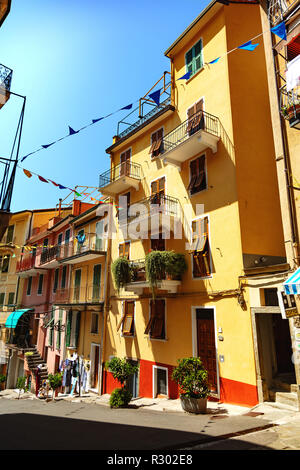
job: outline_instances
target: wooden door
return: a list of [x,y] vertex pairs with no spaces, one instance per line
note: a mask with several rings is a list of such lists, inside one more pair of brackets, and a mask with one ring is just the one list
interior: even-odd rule
[[93,383],[92,387],[96,389],[98,386],[98,380],[99,366],[99,362],[100,346],[96,345],[95,347],[94,345],[94,370],[93,379]]
[[203,363],[208,372],[208,381],[210,385],[210,388],[213,393],[217,393],[218,388],[217,383],[217,373],[216,356],[215,337],[214,314],[214,309],[204,309],[200,308],[196,309],[197,327],[197,337],[198,355]]
[[120,176],[130,176],[130,164],[131,150],[127,150],[127,151],[122,153],[120,157]]
[[276,355],[277,365],[277,373],[289,373],[294,372],[294,365],[292,361],[292,348],[290,332],[289,325],[289,321],[282,319],[281,314],[273,314],[272,318],[274,339]]

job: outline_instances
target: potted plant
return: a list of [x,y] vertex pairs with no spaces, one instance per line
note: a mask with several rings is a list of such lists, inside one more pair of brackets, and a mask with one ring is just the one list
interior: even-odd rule
[[120,257],[114,261],[111,268],[116,288],[119,291],[121,287],[122,287],[131,281],[131,271],[130,264],[127,258],[123,257]]
[[207,397],[209,394],[209,388],[207,383],[208,373],[204,367],[200,358],[192,357],[178,360],[178,366],[173,370],[172,379],[179,385],[180,391],[180,397],[182,408],[186,411],[192,413],[206,413],[207,405]]
[[18,377],[16,387],[19,391],[18,399],[20,399],[20,395],[22,390],[24,391],[24,393],[28,391],[27,382],[27,377],[25,376],[20,376],[22,377]]
[[52,398],[54,401],[54,396],[57,396],[57,392],[59,387],[61,387],[62,383],[62,374],[60,373],[56,373],[54,374],[49,374],[48,378],[49,380],[50,387],[52,388],[53,392]]
[[6,376],[2,374],[0,374],[0,390],[3,390],[4,384],[6,380]]
[[112,373],[114,379],[118,380],[121,384],[121,388],[115,388],[111,394],[109,403],[111,408],[126,407],[129,403],[132,398],[132,393],[128,389],[127,385],[130,378],[132,376],[138,371],[138,367],[131,364],[126,358],[122,359],[117,357],[115,357],[105,363],[105,367]]
[[165,252],[159,251],[152,251],[146,255],[145,262],[145,266],[146,278],[149,283],[150,287],[152,290],[153,297],[155,297],[155,293],[157,282],[165,277]]
[[168,278],[173,279],[181,279],[182,275],[186,270],[187,269],[187,265],[184,254],[181,253],[177,253],[173,251],[169,251],[165,252],[165,270]]

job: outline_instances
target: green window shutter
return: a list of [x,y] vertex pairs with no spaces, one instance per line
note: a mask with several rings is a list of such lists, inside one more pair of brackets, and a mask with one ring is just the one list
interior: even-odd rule
[[56,270],[55,268],[54,279],[53,292],[56,292],[58,285],[59,272],[59,268],[57,268]]
[[100,300],[100,295],[101,287],[100,289],[101,281],[101,266],[100,264],[94,266],[93,279],[93,300],[97,301]]
[[38,294],[42,294],[43,286],[43,280],[44,276],[43,274],[39,274],[38,290]]
[[[49,345],[52,346],[53,346],[54,329],[53,326],[54,322],[52,320],[51,325],[49,328]],[[54,318],[54,312],[52,307],[51,316],[51,320],[55,319]]]
[[59,349],[60,349],[61,345],[61,329],[60,329],[62,322],[62,311],[60,308],[59,313],[59,318],[58,323],[59,329],[57,331],[56,344],[56,348]]
[[185,58],[186,64],[186,68],[189,73],[190,71],[193,76],[197,71],[201,69],[203,65],[202,52],[202,40],[200,40],[186,53]]
[[69,347],[70,345],[71,336],[72,322],[72,311],[69,311],[68,314],[67,320],[66,337],[66,347]]
[[14,225],[10,225],[7,230],[6,244],[7,243],[11,243],[13,241],[14,229]]
[[3,293],[0,293],[0,306],[4,305],[5,293],[1,292]]
[[27,294],[28,296],[31,295],[32,278],[32,277],[31,275],[28,279],[27,288]]
[[67,266],[65,266],[67,265],[63,266],[62,270],[61,283],[61,288],[65,288],[66,284],[66,280]]
[[15,293],[14,292],[10,292],[8,295],[8,305],[13,305],[14,303],[14,297]]
[[76,325],[75,338],[75,346],[77,349],[79,341],[80,325],[81,312],[79,310],[77,313]]
[[185,57],[186,59],[186,63],[187,71],[192,73],[193,75],[193,51],[192,49],[187,52]]

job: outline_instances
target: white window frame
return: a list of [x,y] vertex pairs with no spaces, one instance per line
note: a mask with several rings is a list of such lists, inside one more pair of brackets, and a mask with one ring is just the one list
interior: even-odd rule
[[166,371],[166,381],[167,393],[166,397],[170,398],[169,397],[169,393],[168,374],[168,368],[163,366],[152,365],[152,387],[153,399],[155,399],[157,394],[157,369],[162,369]]

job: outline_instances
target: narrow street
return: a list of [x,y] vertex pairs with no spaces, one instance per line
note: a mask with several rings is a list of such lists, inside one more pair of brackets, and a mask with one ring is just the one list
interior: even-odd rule
[[[32,399],[10,399],[0,398],[0,446],[1,450],[103,450],[108,451],[117,449],[121,451],[128,450],[171,450],[177,451],[184,450],[239,450],[300,449],[300,417],[295,413],[283,410],[275,410],[273,414],[251,413],[245,409],[244,415],[224,416],[221,408],[218,414],[194,415],[176,412],[149,411],[148,407],[120,409],[111,409],[107,406],[85,403],[71,403],[64,400],[49,402]],[[279,418],[278,422],[288,422],[281,425],[274,425],[274,418]],[[253,432],[253,431],[264,427],[263,431]],[[238,437],[233,436],[240,433]]]

